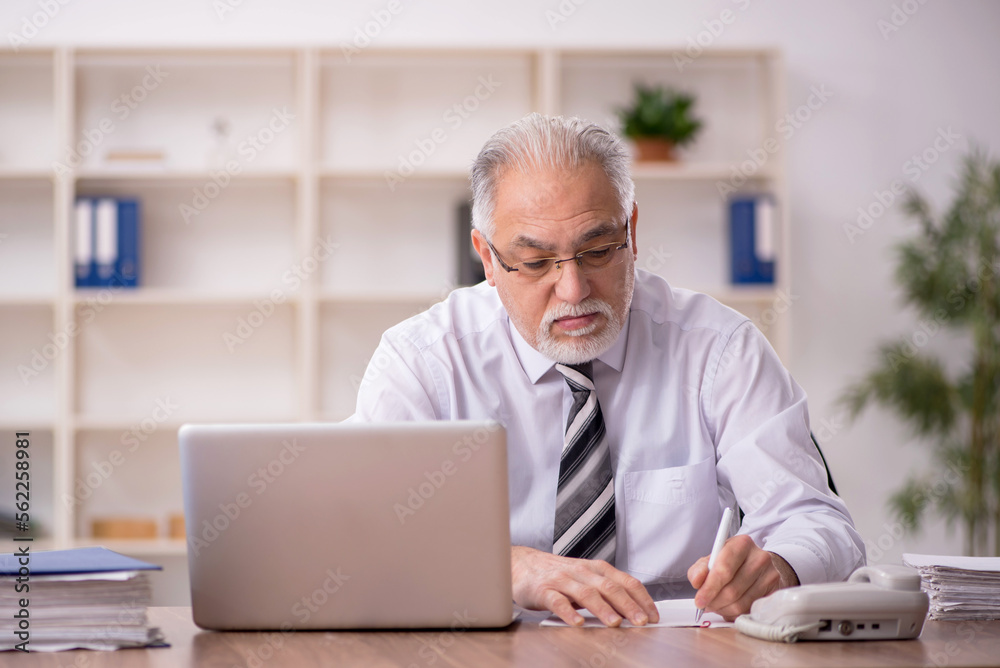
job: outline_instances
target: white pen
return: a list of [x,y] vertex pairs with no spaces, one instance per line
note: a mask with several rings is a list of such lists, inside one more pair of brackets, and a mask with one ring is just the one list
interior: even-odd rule
[[[732,514],[732,508],[727,506],[724,510],[710,555],[708,565],[709,573],[713,567],[718,555],[729,536],[729,532]],[[700,623],[704,610],[700,607],[696,613],[696,617],[695,622],[697,626]]]

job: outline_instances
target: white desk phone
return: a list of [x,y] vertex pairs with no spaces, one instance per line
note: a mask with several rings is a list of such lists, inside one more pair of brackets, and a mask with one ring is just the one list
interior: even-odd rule
[[920,577],[916,570],[906,566],[868,566],[857,569],[846,582],[797,586],[779,590],[754,602],[749,613],[736,618],[736,628],[744,634],[771,641],[792,642],[799,640],[862,640],[913,639],[920,635],[929,606],[929,597],[920,588]]

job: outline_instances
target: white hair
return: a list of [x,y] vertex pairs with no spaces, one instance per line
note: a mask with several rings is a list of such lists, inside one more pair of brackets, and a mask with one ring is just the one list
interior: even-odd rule
[[492,239],[495,228],[493,217],[498,181],[510,170],[525,174],[540,169],[576,169],[591,161],[598,164],[603,170],[617,194],[623,217],[631,215],[634,199],[634,184],[630,175],[630,157],[621,140],[612,132],[598,125],[575,117],[549,116],[533,113],[498,131],[486,142],[471,167],[470,178],[473,197],[472,225],[488,239]]

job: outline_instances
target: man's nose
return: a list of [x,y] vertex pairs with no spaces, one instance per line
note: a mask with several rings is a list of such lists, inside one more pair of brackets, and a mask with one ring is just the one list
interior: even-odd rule
[[581,302],[589,296],[590,292],[589,282],[578,261],[572,259],[561,263],[551,270],[558,272],[555,285],[556,296],[563,302],[575,304]]

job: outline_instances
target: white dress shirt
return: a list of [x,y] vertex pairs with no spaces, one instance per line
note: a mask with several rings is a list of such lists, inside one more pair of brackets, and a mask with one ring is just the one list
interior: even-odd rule
[[[594,362],[594,381],[606,423],[615,482],[617,541],[616,566],[640,579],[657,599],[693,595],[685,574],[692,563],[710,551],[723,508],[736,505],[746,514],[737,530],[752,537],[757,545],[786,559],[802,583],[843,580],[865,560],[862,541],[842,500],[830,491],[824,467],[811,439],[805,394],[786,371],[765,338],[749,319],[703,294],[670,287],[661,277],[639,270],[628,320],[615,344]],[[552,362],[526,343],[514,327],[494,288],[485,283],[455,291],[444,301],[386,331],[360,385],[355,421],[494,419],[507,427],[512,543],[547,551],[552,550],[557,480],[566,419],[573,396]]]

